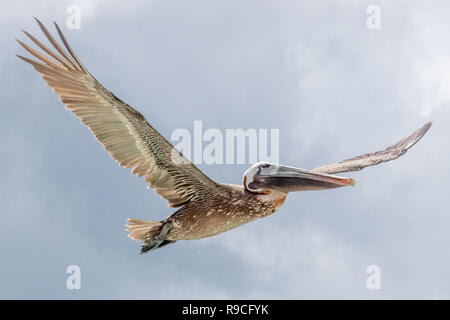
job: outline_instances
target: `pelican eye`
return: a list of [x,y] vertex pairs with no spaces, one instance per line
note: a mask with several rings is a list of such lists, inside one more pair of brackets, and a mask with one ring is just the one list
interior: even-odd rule
[[264,163],[258,166],[258,171],[256,172],[260,175],[264,175],[265,172],[271,169],[267,169],[271,167],[272,166],[268,163]]

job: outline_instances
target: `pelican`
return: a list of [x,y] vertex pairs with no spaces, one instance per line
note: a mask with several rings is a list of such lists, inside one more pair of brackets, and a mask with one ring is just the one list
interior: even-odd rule
[[49,48],[27,32],[23,31],[29,39],[47,55],[16,39],[22,47],[39,60],[34,60],[18,55],[20,59],[32,65],[59,97],[68,110],[72,111],[89,129],[110,155],[123,167],[129,169],[139,177],[144,176],[149,187],[154,188],[157,193],[167,200],[170,207],[180,208],[170,216],[160,221],[143,220],[130,218],[126,223],[129,238],[142,242],[141,254],[180,240],[188,240],[199,239],[216,235],[255,220],[269,216],[281,207],[289,192],[309,190],[323,190],[356,184],[352,178],[331,175],[342,172],[357,171],[369,166],[397,159],[422,138],[431,126],[431,121],[397,143],[381,151],[366,154],[310,170],[262,162],[254,164],[244,173],[242,186],[218,183],[209,178],[179,152],[156,130],[147,122],[143,115],[102,86],[85,68],[75,54],[57,24],[55,26],[63,45],[59,44],[40,21],[35,18],[40,28],[54,49]]

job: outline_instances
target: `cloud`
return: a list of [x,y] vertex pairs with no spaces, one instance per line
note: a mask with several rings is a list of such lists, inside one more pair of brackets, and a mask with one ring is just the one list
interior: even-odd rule
[[[277,298],[449,298],[450,290],[448,278],[449,256],[448,180],[449,118],[449,59],[447,2],[440,7],[417,1],[403,3],[381,2],[382,30],[370,31],[365,24],[367,3],[342,1],[325,3],[256,1],[245,2],[229,1],[221,6],[200,0],[193,3],[160,1],[128,3],[99,1],[9,2],[0,14],[5,27],[0,31],[2,84],[2,115],[0,125],[3,152],[0,160],[1,250],[0,298]],[[31,16],[36,16],[47,22],[55,20],[64,26],[68,4],[78,4],[84,13],[81,30],[64,30],[75,51],[93,75],[122,99],[138,109],[167,138],[175,128],[192,128],[194,120],[202,120],[207,128],[280,128],[280,163],[308,168],[384,148],[422,125],[426,118],[436,122],[421,142],[399,160],[351,174],[357,181],[355,188],[291,194],[279,213],[215,237],[196,241],[183,241],[140,257],[139,244],[126,238],[123,224],[128,217],[159,220],[173,213],[164,200],[145,188],[145,183],[118,167],[91,135],[63,106],[33,70],[16,59],[15,54],[24,52],[13,42],[22,28],[43,39]],[[239,183],[247,166],[204,166],[199,167],[217,181]],[[69,291],[65,287],[67,265],[79,264],[82,271],[82,291]],[[382,269],[382,291],[366,289],[366,268],[375,263]]]
[[424,117],[429,117],[432,112],[433,111],[444,106],[448,106],[450,99],[450,56],[439,56],[433,55],[427,59],[420,61],[416,61],[413,66],[414,75],[418,80],[423,91],[424,99],[422,108]]

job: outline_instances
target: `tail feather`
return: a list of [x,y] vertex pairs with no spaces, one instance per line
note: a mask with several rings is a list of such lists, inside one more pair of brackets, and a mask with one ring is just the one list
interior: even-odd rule
[[130,218],[126,221],[128,222],[125,226],[128,228],[125,230],[129,231],[128,237],[129,237],[133,240],[145,242],[145,238],[148,233],[154,231],[156,234],[160,229],[163,223],[159,222],[146,220],[142,220]]

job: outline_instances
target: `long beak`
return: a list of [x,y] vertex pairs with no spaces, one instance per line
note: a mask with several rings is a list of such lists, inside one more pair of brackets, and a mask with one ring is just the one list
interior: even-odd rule
[[310,170],[284,166],[279,166],[277,171],[272,172],[263,177],[269,184],[288,192],[310,190],[318,190],[334,188],[351,185],[355,185],[355,179],[350,178],[318,173]]

